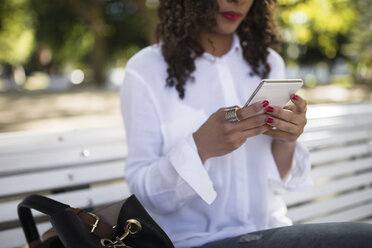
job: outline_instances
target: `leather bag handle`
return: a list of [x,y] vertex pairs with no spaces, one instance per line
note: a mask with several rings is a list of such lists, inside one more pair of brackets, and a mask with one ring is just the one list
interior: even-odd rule
[[38,244],[40,244],[40,237],[32,214],[31,209],[34,209],[43,213],[47,215],[51,216],[59,212],[63,211],[70,206],[54,200],[40,195],[30,195],[25,198],[18,206],[18,216],[23,230],[28,244],[32,247],[34,247]]

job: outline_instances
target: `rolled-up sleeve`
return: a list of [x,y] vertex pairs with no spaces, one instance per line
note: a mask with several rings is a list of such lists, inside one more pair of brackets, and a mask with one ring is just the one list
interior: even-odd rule
[[205,167],[202,163],[200,159],[191,133],[181,139],[164,154],[163,147],[164,142],[161,130],[161,123],[159,111],[156,107],[155,100],[150,88],[146,84],[142,77],[134,70],[126,68],[125,78],[120,91],[121,107],[126,133],[128,148],[128,153],[125,166],[125,175],[131,192],[137,195],[137,196],[145,206],[154,212],[161,213],[171,212],[179,208],[183,205],[190,199],[197,197],[201,197],[206,203],[210,204],[214,201],[216,194],[211,180]]

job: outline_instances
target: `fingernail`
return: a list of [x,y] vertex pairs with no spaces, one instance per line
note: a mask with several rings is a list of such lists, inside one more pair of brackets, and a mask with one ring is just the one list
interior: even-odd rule
[[273,107],[269,106],[270,107],[267,107],[266,111],[272,113],[274,111]]
[[265,122],[270,124],[274,122],[275,121],[271,118],[269,117],[265,120],[267,121]]
[[291,100],[297,100],[298,99],[298,95],[294,94],[293,94],[291,98],[293,99]]
[[265,107],[267,107],[269,104],[270,103],[266,100],[262,102],[262,106]]

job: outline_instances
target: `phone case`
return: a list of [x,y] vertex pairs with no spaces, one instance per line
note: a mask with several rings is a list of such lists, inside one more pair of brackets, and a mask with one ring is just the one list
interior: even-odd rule
[[283,107],[287,104],[290,99],[291,95],[296,93],[303,85],[303,79],[263,79],[260,83],[254,92],[248,100],[245,105],[245,106],[253,104],[257,102],[266,100],[269,101],[270,105],[275,106]]

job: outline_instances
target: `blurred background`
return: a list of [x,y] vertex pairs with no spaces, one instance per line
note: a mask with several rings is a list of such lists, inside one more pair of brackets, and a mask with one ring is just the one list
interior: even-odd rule
[[[126,61],[142,48],[155,42],[153,35],[157,22],[157,0],[55,0],[51,1],[29,0],[0,0],[0,133],[28,130],[62,130],[89,127],[114,126],[121,125],[118,90],[123,78]],[[278,0],[277,18],[280,24],[283,43],[280,53],[286,61],[288,78],[302,77],[306,84],[301,93],[311,104],[337,102],[346,103],[372,101],[372,0]]]

